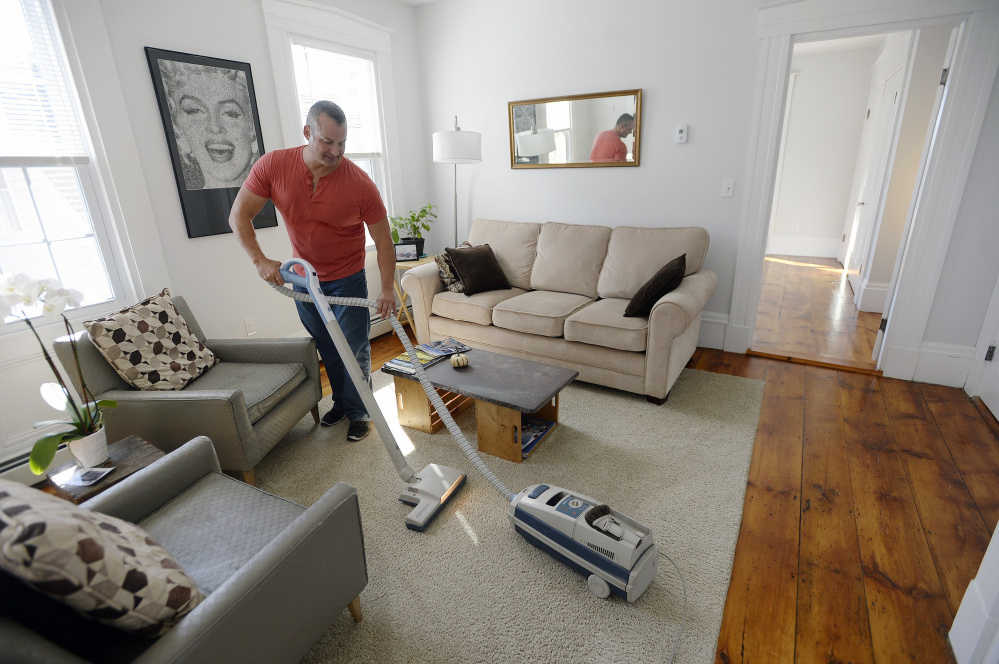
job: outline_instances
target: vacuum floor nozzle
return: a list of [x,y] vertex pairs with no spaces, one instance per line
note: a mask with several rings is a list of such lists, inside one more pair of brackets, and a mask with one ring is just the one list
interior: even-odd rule
[[423,532],[447,502],[452,498],[465,482],[466,475],[452,468],[435,464],[429,464],[408,483],[405,490],[400,494],[399,499],[403,503],[415,506],[405,520],[406,526],[410,529]]

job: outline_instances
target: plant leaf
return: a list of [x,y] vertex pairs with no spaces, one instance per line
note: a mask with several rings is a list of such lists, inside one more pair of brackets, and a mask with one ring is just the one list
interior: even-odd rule
[[33,426],[35,428],[39,428],[44,426],[57,425],[63,425],[71,428],[69,430],[74,430],[77,428],[75,423],[64,421],[66,420],[48,420],[36,422]]
[[68,432],[47,435],[35,442],[31,454],[30,453],[29,465],[32,472],[37,475],[41,475],[49,466],[53,459],[58,446],[66,436]]

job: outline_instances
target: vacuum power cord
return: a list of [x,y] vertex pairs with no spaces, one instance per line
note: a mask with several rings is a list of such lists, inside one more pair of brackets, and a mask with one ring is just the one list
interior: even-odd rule
[[[403,345],[415,370],[415,374],[434,408],[452,436],[479,473],[489,481],[504,497],[509,502],[517,495],[503,484],[485,463],[457,425],[437,391],[429,380],[419,360],[416,352],[408,336],[395,315],[391,314],[388,319],[395,333]],[[377,309],[377,302],[367,299],[330,296],[325,296],[329,303],[344,306],[354,306],[371,309]],[[307,293],[296,291],[286,287],[270,284],[276,291],[290,298],[304,302],[313,302],[312,297]]]

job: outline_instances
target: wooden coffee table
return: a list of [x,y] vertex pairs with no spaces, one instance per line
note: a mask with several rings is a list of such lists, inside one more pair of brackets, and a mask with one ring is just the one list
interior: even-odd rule
[[[523,460],[521,440],[523,415],[558,423],[558,394],[579,375],[577,371],[476,349],[465,352],[469,359],[468,367],[456,369],[446,360],[434,364],[424,371],[453,416],[475,404],[479,451],[518,463]],[[438,431],[443,424],[416,377],[383,366],[382,371],[393,376],[400,425],[430,433]]]

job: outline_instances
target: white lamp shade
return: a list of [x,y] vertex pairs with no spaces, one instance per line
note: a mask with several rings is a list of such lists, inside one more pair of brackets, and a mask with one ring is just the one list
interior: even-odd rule
[[529,157],[537,156],[549,153],[556,149],[553,129],[545,128],[538,129],[536,133],[528,132],[521,133],[516,135],[517,154],[520,156]]
[[480,163],[481,159],[481,134],[468,131],[445,131],[433,133],[433,161],[437,163],[460,164]]

